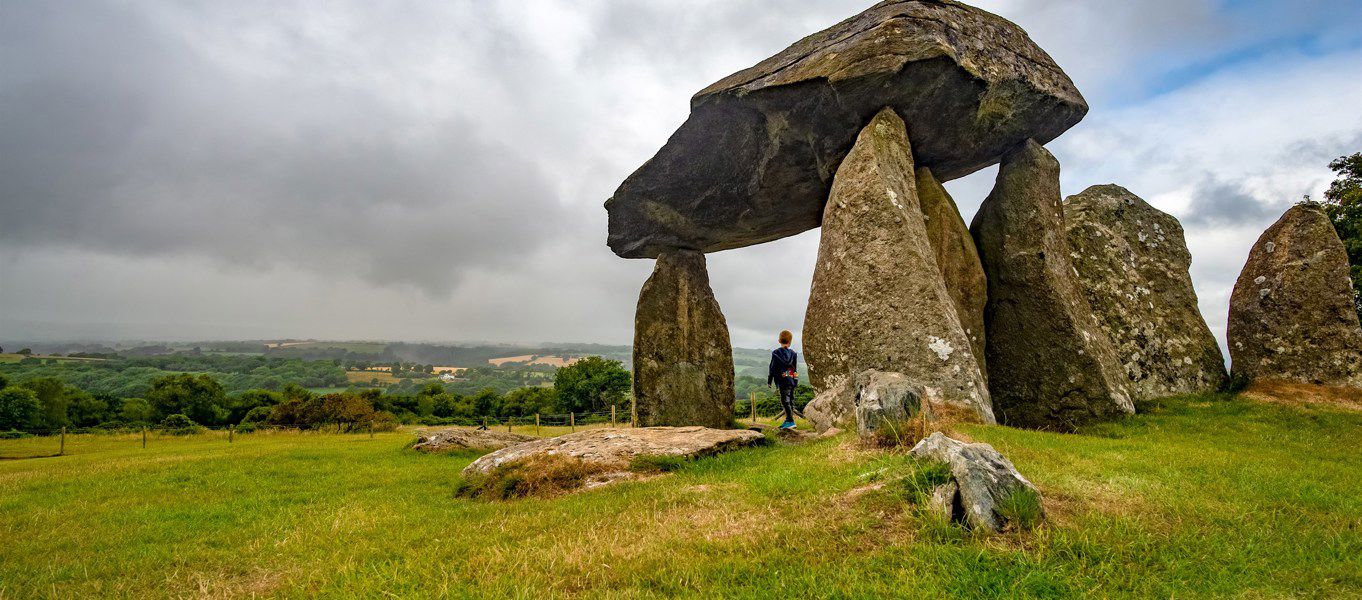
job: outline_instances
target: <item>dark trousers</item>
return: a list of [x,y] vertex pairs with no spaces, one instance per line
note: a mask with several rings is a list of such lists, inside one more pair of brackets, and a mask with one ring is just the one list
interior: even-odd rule
[[794,422],[794,399],[795,387],[787,385],[778,386],[781,402],[785,415],[785,422]]

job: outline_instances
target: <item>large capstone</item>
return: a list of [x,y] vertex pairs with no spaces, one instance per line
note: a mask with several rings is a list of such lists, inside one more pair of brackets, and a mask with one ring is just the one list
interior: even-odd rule
[[636,312],[633,371],[637,418],[641,426],[678,426],[697,425],[715,428],[726,428],[732,425],[735,396],[732,350],[726,322],[709,284],[705,256],[696,251],[676,250],[662,254],[656,262],[654,271],[641,290]]
[[1189,270],[1191,258],[1180,223],[1174,217],[1155,208],[1118,185],[1100,185],[1065,199],[1064,214],[1072,260],[1084,293],[1103,331],[1108,335],[1120,361],[1131,393],[1137,400],[1202,392],[1219,388],[1226,376],[1224,360],[1219,346],[1199,310]]
[[924,387],[929,395],[941,402],[970,409],[984,422],[994,422],[987,386],[941,276],[918,202],[912,155],[904,123],[891,109],[884,109],[867,125],[838,171],[824,217],[821,242],[803,332],[805,356],[813,386],[820,390],[838,387],[843,380],[870,369],[900,373]]
[[958,317],[971,344],[971,348],[982,372],[986,378],[984,312],[987,296],[987,282],[973,239],[954,201],[928,167],[918,167],[916,171],[916,182],[919,200],[931,245],[947,290],[955,305]]
[[1362,326],[1354,309],[1346,250],[1319,203],[1301,203],[1290,209],[1257,240],[1234,287],[1230,303],[1228,337],[1233,373],[1244,378],[1357,387],[1362,387]]
[[1098,324],[1079,286],[1066,239],[1057,160],[1039,144],[1029,140],[1005,156],[994,189],[978,210],[971,227],[987,277],[986,354],[994,410],[1001,422],[1020,427],[1066,430],[1089,421],[1109,419],[1135,411],[1110,342]]
[[1015,24],[987,12],[949,0],[883,1],[860,14],[802,40],[773,57],[711,85],[692,99],[690,117],[653,158],[631,175],[605,205],[609,213],[609,246],[625,258],[653,257],[670,248],[690,248],[709,252],[771,241],[818,227],[834,176],[865,123],[883,107],[892,106],[911,126],[918,165],[929,167],[944,182],[997,163],[1007,149],[1029,138],[1048,142],[1080,121],[1088,107],[1065,73]]

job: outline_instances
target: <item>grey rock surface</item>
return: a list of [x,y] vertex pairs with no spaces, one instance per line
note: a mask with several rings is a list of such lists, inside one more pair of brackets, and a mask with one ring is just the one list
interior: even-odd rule
[[946,463],[951,468],[952,482],[938,489],[932,500],[932,509],[941,511],[947,506],[958,507],[964,514],[951,514],[954,520],[963,521],[973,530],[991,533],[1003,531],[1011,525],[1008,512],[1005,508],[1014,494],[1034,494],[1039,509],[1043,515],[1040,492],[1019,473],[1013,464],[990,445],[981,443],[966,444],[937,432],[919,442],[910,452],[911,456]]
[[841,378],[833,386],[818,392],[813,400],[806,405],[802,412],[803,416],[820,434],[847,426],[854,422],[855,414],[855,392],[851,378]]
[[1362,327],[1353,306],[1348,260],[1343,245],[1320,204],[1302,203],[1291,208],[1257,240],[1234,287],[1230,302],[1228,341],[1234,373],[1250,380],[1271,380],[1362,388]]
[[464,475],[489,473],[499,466],[541,455],[553,455],[576,458],[605,472],[628,470],[631,462],[636,456],[676,456],[692,458],[716,454],[764,443],[765,437],[759,432],[740,429],[714,429],[697,427],[666,427],[591,429],[562,436],[514,445],[480,457],[463,470]]
[[994,188],[977,213],[971,227],[987,277],[986,354],[993,405],[1000,422],[1027,428],[1066,430],[1090,421],[1110,419],[1135,412],[1114,349],[1097,322],[1079,286],[1066,235],[1059,186],[1059,162],[1035,141],[1028,141],[1005,157]]
[[734,415],[734,371],[731,345],[727,324],[710,286],[704,254],[694,251],[674,250],[657,258],[654,271],[641,290],[636,312],[633,367],[634,389],[638,422],[643,426],[676,426],[699,425],[716,428],[730,428]]
[[468,450],[494,450],[529,441],[535,440],[540,438],[503,431],[483,430],[466,427],[451,428],[420,432],[413,449],[420,451],[434,453]]
[[626,179],[606,205],[609,215],[609,246],[625,258],[655,257],[668,248],[688,248],[711,252],[775,240],[818,227],[835,173],[863,126],[884,106],[891,106],[910,123],[919,161],[945,182],[997,163],[1007,149],[1027,139],[1050,141],[1080,121],[1089,107],[1068,77],[1018,26],[996,15],[950,0],[884,1],[828,29],[809,36],[754,66],[725,78],[693,96],[690,116],[657,154]]
[[802,336],[812,386],[819,391],[834,388],[843,380],[870,369],[900,373],[921,384],[935,400],[972,410],[982,422],[994,422],[987,386],[939,270],[918,202],[912,154],[903,121],[889,108],[874,117],[839,168],[826,208],[820,245]]
[[863,441],[885,435],[906,435],[907,431],[902,429],[912,419],[925,411],[930,415],[930,404],[926,401],[927,393],[923,387],[899,373],[886,373],[872,370],[861,373],[857,378],[857,395],[855,401],[855,412],[858,434]]
[[958,318],[971,344],[971,349],[981,371],[986,378],[984,313],[987,297],[987,282],[974,241],[954,201],[929,168],[919,166],[916,170],[916,183],[920,206],[927,229],[928,239],[932,247],[947,290],[955,305]]
[[1222,352],[1198,308],[1197,298],[1189,272],[1192,259],[1180,223],[1173,216],[1160,211],[1126,189],[1116,185],[1094,186],[1065,200],[1064,214],[1072,260],[1081,286],[1099,326],[1111,340],[1134,399],[1147,399],[1217,390],[1227,376]]

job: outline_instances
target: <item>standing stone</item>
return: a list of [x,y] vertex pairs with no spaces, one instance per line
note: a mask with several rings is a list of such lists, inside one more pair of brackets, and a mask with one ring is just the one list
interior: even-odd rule
[[918,167],[916,171],[916,182],[919,199],[929,239],[948,293],[954,302],[959,319],[971,344],[972,352],[979,364],[980,371],[986,378],[984,313],[987,297],[987,283],[974,241],[954,201],[928,167]]
[[986,384],[941,277],[918,203],[912,157],[905,125],[892,109],[882,110],[863,130],[836,174],[823,219],[821,243],[803,333],[805,355],[814,388],[821,390],[839,386],[846,379],[869,369],[900,373],[923,386],[933,400],[971,409],[984,422],[994,422]]
[[1095,186],[1065,200],[1064,215],[1071,255],[1083,291],[1103,331],[1108,335],[1120,360],[1131,394],[1139,400],[1216,390],[1227,377],[1222,352],[1198,308],[1197,298],[1189,272],[1191,259],[1180,223],[1172,216],[1153,207],[1134,194],[1117,185]]
[[1228,326],[1228,341],[1235,375],[1251,379],[1265,379],[1362,388],[1362,327],[1353,306],[1346,250],[1319,203],[1301,203],[1291,208],[1256,241],[1231,296]]
[[994,188],[977,213],[971,227],[987,277],[988,299],[985,314],[989,385],[995,410],[1003,423],[1023,427],[1067,430],[1085,422],[1109,419],[1134,412],[1112,345],[1098,325],[1079,287],[1066,239],[1059,184],[1059,162],[1035,141],[1028,141],[1005,156]]
[[634,347],[634,391],[638,421],[641,426],[682,426],[697,425],[715,428],[730,428],[733,422],[734,388],[734,369],[729,333],[724,317],[710,287],[704,253],[688,250],[672,250],[658,257],[653,274],[643,286],[637,306]]

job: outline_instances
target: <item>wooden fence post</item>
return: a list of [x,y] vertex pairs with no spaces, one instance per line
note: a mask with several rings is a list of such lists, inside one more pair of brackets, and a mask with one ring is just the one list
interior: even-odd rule
[[64,455],[65,440],[66,432],[66,428],[64,425],[61,429],[60,440],[60,444],[59,455]]
[[535,434],[537,438],[540,434],[540,414],[536,412],[535,417]]
[[229,444],[233,443],[234,435],[234,425],[229,425],[228,429],[229,435]]
[[569,416],[570,432],[575,432],[575,413],[571,412],[570,411]]
[[148,429],[145,425],[142,429],[142,448],[145,449],[147,444],[147,431]]
[[756,410],[756,402],[755,400],[756,396],[756,392],[749,392],[749,399],[751,415],[751,420],[753,425],[756,425],[757,421]]
[[508,417],[507,430],[509,434],[513,431],[514,417],[515,416],[512,416]]
[[375,436],[374,429],[374,425],[372,420],[370,420],[368,424],[369,430],[369,437],[373,440]]
[[612,404],[611,409],[611,427],[614,428],[617,426],[616,421],[616,405]]

